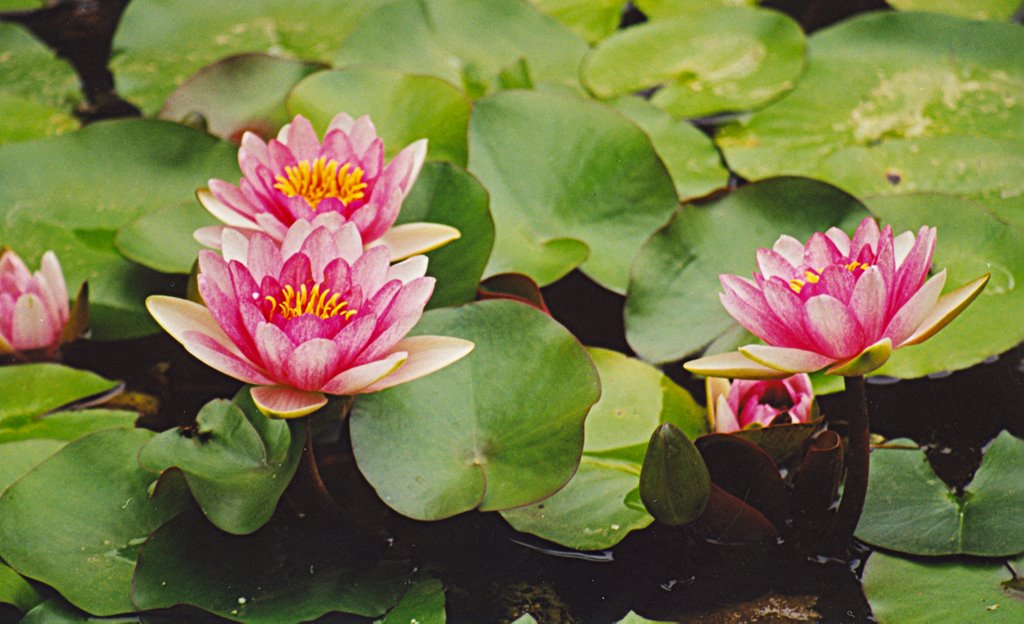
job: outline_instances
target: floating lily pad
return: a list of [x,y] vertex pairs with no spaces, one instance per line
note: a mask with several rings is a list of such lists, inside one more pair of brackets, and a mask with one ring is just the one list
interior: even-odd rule
[[47,250],[55,250],[71,290],[85,280],[89,280],[92,338],[106,339],[135,337],[158,331],[143,304],[146,295],[171,287],[167,279],[125,260],[113,246],[117,229],[148,211],[188,199],[211,177],[228,177],[238,170],[234,147],[198,131],[162,121],[119,120],[93,124],[74,133],[48,139],[0,146],[0,219],[4,224],[2,244],[10,246],[31,264]]
[[0,427],[11,427],[14,422],[22,422],[60,408],[92,398],[98,398],[119,388],[118,382],[108,380],[93,373],[51,363],[41,363],[0,367],[0,393],[5,399],[0,406]]
[[670,624],[670,622],[650,620],[638,615],[631,610],[623,619],[618,621],[617,624]]
[[887,12],[862,15],[817,33],[810,38],[810,63],[797,88],[783,99],[746,119],[723,128],[716,139],[732,168],[748,180],[783,174],[805,175],[825,180],[858,195],[935,191],[998,199],[1024,195],[1024,113],[1024,44],[1019,25],[973,21],[936,14]]
[[346,112],[354,118],[363,115],[370,115],[385,145],[386,157],[390,158],[407,145],[421,138],[428,138],[428,158],[432,160],[446,160],[465,167],[467,156],[467,130],[471,103],[456,87],[435,76],[406,74],[392,69],[360,66],[315,74],[298,84],[288,97],[288,110],[308,117],[316,128],[325,128],[337,112]]
[[457,0],[395,0],[383,6],[361,21],[343,43],[334,58],[335,66],[357,63],[375,64],[413,73],[436,76],[462,88],[472,96],[480,96],[499,85],[501,73],[525,59],[532,80],[578,87],[577,73],[579,64],[587,49],[586,42],[567,28],[518,0],[489,0],[485,2],[468,2]]
[[754,6],[758,5],[758,0],[635,0],[633,4],[650,19],[657,19],[686,16],[698,12],[721,7]]
[[0,563],[0,604],[8,604],[23,612],[29,610],[43,600],[37,590],[22,577],[9,567]]
[[666,166],[673,180],[678,197],[682,199],[702,196],[727,185],[729,174],[721,162],[721,156],[710,139],[702,132],[688,122],[676,119],[640,97],[627,96],[610,100],[608,104],[626,115],[644,130],[650,138],[658,155]]
[[598,103],[551,93],[508,91],[477,102],[470,123],[470,169],[491,192],[491,207],[497,230],[495,248],[486,273],[521,272],[531,276],[541,285],[549,284],[577,267],[607,289],[623,292],[633,255],[650,233],[667,220],[678,203],[671,178],[644,132],[620,115]]
[[0,114],[0,144],[34,139],[63,133],[78,127],[78,122],[71,114],[74,105],[81,100],[76,73],[67,62],[56,57],[52,51],[21,27],[13,24],[0,23]]
[[0,554],[5,562],[20,573],[51,585],[72,603],[93,614],[108,615],[135,610],[129,595],[139,545],[155,529],[187,506],[187,494],[182,487],[162,487],[154,498],[147,492],[154,475],[141,469],[136,460],[138,449],[154,435],[144,430],[111,429],[84,437],[70,444],[11,486],[0,499]]
[[529,533],[568,547],[581,550],[596,550],[610,548],[622,540],[629,532],[648,526],[654,520],[646,511],[626,505],[625,498],[639,487],[640,471],[651,433],[661,424],[671,422],[693,439],[707,430],[704,411],[689,394],[652,366],[612,351],[593,348],[588,350],[601,377],[602,396],[587,415],[583,453],[579,470],[568,484],[553,496],[539,503],[502,512],[502,516],[518,531]]
[[118,231],[114,240],[117,249],[125,258],[162,273],[189,274],[197,259],[199,250],[203,248],[193,237],[194,231],[205,226],[216,225],[220,222],[208,212],[193,196],[183,202],[148,212],[128,223]]
[[581,69],[584,85],[598,97],[603,99],[656,88],[651,100],[654,105],[677,117],[699,117],[721,112],[750,110],[765,104],[793,87],[804,66],[805,40],[799,24],[779,12],[743,7],[723,7],[693,13],[676,19],[657,20],[622,30],[601,42],[587,55]]
[[145,610],[168,608],[181,604],[192,605],[230,620],[257,624],[313,620],[329,612],[341,612],[370,617],[381,615],[395,604],[401,597],[409,571],[407,563],[376,560],[361,553],[356,541],[365,537],[339,527],[324,528],[273,522],[252,535],[236,536],[221,532],[206,521],[199,512],[180,514],[156,531],[143,546],[135,576],[132,596],[137,608]]
[[[864,511],[857,529],[857,537],[875,546],[918,555],[968,554],[986,556],[1001,556],[1024,552],[1024,535],[1019,529],[1019,520],[1024,514],[1024,441],[1003,431],[986,452],[981,465],[962,497],[954,495],[930,467],[922,450],[878,449],[872,453],[870,482]],[[913,443],[908,440],[898,440],[894,444]]]
[[936,268],[945,268],[948,273],[946,290],[953,290],[984,273],[991,273],[990,282],[975,301],[950,325],[921,345],[898,350],[877,373],[897,377],[917,377],[941,371],[963,369],[1010,349],[1024,339],[1024,323],[1005,322],[1009,318],[1024,318],[1024,288],[1018,289],[1017,284],[1024,284],[1024,220],[1020,227],[1010,225],[978,204],[960,198],[929,193],[871,198],[865,201],[882,223],[892,223],[895,231],[910,230],[916,232],[924,224],[937,227],[938,239],[933,261]]
[[588,41],[595,42],[613,33],[618,26],[627,3],[626,0],[530,0],[540,11],[554,18]]
[[117,52],[111,62],[119,93],[141,107],[146,114],[156,114],[174,89],[202,68],[226,57],[246,52],[259,52],[325,62],[330,61],[342,40],[357,27],[361,18],[389,0],[364,0],[340,3],[333,0],[181,0],[132,0],[125,11],[112,45]]
[[197,115],[206,122],[206,129],[212,134],[238,144],[244,132],[251,131],[266,139],[276,137],[277,130],[291,119],[285,101],[292,87],[311,74],[326,68],[323,64],[278,58],[270,55],[249,53],[230,57],[207,66],[181,84],[170,96],[159,113],[159,118],[180,122],[192,122]]
[[270,518],[297,468],[305,440],[304,423],[297,424],[293,432],[286,421],[266,417],[255,408],[247,392],[243,392],[239,404],[217,399],[205,405],[196,417],[196,427],[187,429],[172,429],[156,435],[139,453],[139,463],[145,468],[159,472],[174,468],[181,470],[192,493],[208,519],[220,529],[233,534],[248,534],[263,526]]
[[33,468],[58,451],[66,444],[62,441],[47,439],[30,439],[0,444],[0,494]]
[[[863,575],[863,588],[875,617],[880,624],[946,624],[950,622],[984,622],[988,624],[1016,624],[1024,619],[1024,597],[1019,589],[1011,589],[1007,585],[1012,579],[1010,571],[1002,561],[981,562],[977,561],[911,559],[875,552],[868,558]],[[1010,563],[1018,570],[1024,568],[1024,557]]]
[[443,585],[439,580],[425,576],[413,580],[398,604],[382,619],[378,620],[379,624],[409,624],[413,622],[420,624],[444,624],[446,620],[445,609],[445,594]]
[[887,0],[892,7],[902,11],[924,11],[948,14],[971,19],[1005,21],[1010,19],[1021,6],[1020,0],[972,0],[968,3],[961,0]]
[[350,417],[352,446],[359,469],[386,503],[404,515],[419,519],[439,519],[472,509],[499,510],[537,502],[564,486],[578,468],[583,441],[583,419],[600,394],[598,376],[585,351],[571,334],[547,315],[529,306],[512,301],[495,300],[430,311],[425,314],[412,333],[454,336],[474,341],[476,349],[463,360],[421,379],[357,399]]
[[850,232],[867,213],[857,200],[834,187],[808,179],[781,178],[745,186],[706,206],[687,205],[682,207],[669,224],[654,234],[639,252],[633,267],[625,309],[626,336],[631,347],[644,358],[653,362],[665,362],[679,359],[700,349],[737,325],[719,302],[719,275],[725,273],[749,276],[756,270],[756,248],[771,246],[782,233],[805,241],[814,233],[836,225]]

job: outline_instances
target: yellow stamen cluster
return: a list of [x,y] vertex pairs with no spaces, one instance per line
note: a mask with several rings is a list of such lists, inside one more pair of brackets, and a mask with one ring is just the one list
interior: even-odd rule
[[[795,292],[799,294],[804,286],[808,283],[814,284],[819,282],[820,278],[820,271],[807,270],[804,274],[805,280],[794,278],[789,281],[790,288]],[[871,265],[857,261],[854,261],[842,266],[851,272],[858,270],[867,270]]]
[[277,175],[274,187],[289,197],[302,196],[314,211],[321,200],[334,197],[347,205],[353,201],[364,198],[367,185],[362,179],[364,172],[359,166],[353,167],[351,163],[340,164],[334,159],[327,161],[325,157],[320,157],[311,163],[307,160],[303,160],[292,166],[285,166],[285,175]]
[[852,272],[858,269],[865,270],[872,266],[866,263],[862,263],[857,261],[853,261],[843,267]]
[[266,296],[265,300],[270,304],[270,319],[276,311],[285,319],[289,319],[306,314],[313,314],[323,319],[327,319],[336,316],[343,315],[347,321],[358,311],[344,309],[348,306],[348,301],[340,301],[340,293],[331,294],[328,288],[321,289],[321,284],[315,284],[310,291],[304,283],[297,291],[290,285],[286,285],[281,289],[280,300],[272,296]]

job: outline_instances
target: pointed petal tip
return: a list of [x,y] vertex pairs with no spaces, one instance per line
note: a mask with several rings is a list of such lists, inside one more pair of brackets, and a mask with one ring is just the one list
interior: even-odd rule
[[740,352],[721,353],[692,360],[684,363],[684,368],[694,374],[710,377],[726,377],[736,379],[752,379],[756,380],[779,379],[789,376],[790,373],[765,366],[748,358]]
[[991,273],[986,273],[960,287],[941,296],[916,331],[899,345],[899,347],[916,345],[928,339],[946,326],[970,305],[980,294],[985,288],[991,277]]
[[892,341],[888,338],[884,338],[864,349],[858,356],[836,364],[825,371],[829,374],[848,377],[863,376],[881,367],[889,358],[893,350]]
[[271,418],[288,419],[301,417],[312,413],[327,404],[327,398],[323,393],[304,391],[285,386],[255,386],[249,391],[258,411]]

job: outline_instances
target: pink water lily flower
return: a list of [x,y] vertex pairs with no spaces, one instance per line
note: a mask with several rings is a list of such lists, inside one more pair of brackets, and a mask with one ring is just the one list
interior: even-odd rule
[[768,426],[781,421],[787,424],[807,423],[812,420],[814,412],[814,394],[809,375],[799,374],[782,379],[764,380],[750,380],[738,379],[731,382],[721,378],[709,377],[707,381],[708,400],[707,405],[709,422],[716,433],[731,433],[745,429]]
[[[266,143],[250,131],[243,135],[238,158],[243,177],[237,186],[218,179],[210,179],[208,188],[197,191],[197,196],[204,207],[226,225],[237,229],[262,231],[280,242],[293,222],[300,219],[311,221],[327,214],[317,224],[355,223],[365,245],[380,244],[390,248],[394,260],[431,250],[459,237],[459,231],[443,224],[413,223],[393,227],[403,201],[416,179],[426,156],[426,139],[416,141],[399,152],[388,164],[384,165],[384,146],[368,116],[354,120],[343,112],[332,119],[321,142],[310,122],[300,114],[282,128],[277,137]],[[221,226],[197,230],[196,239],[214,248],[219,243]]]
[[66,284],[58,259],[52,251],[44,252],[39,270],[32,274],[21,258],[10,249],[4,249],[0,255],[0,356],[21,360],[55,359],[61,345],[78,337],[85,330],[87,311],[87,296],[85,286],[79,293],[74,310],[70,309]]
[[779,237],[772,249],[757,250],[759,270],[752,281],[732,274],[719,277],[725,291],[720,297],[725,308],[740,324],[767,344],[744,346],[737,352],[714,355],[687,362],[684,366],[692,372],[709,376],[756,379],[779,378],[829,367],[827,373],[859,377],[883,365],[894,349],[923,342],[944,327],[973,301],[988,282],[988,273],[940,297],[946,278],[945,269],[928,279],[936,238],[936,228],[922,227],[916,237],[909,231],[894,237],[890,225],[880,230],[872,218],[863,219],[852,238],[837,228],[813,235],[805,245],[790,236]]
[[434,278],[426,277],[427,257],[419,255],[391,266],[387,250],[381,247],[365,249],[356,226],[350,223],[338,229],[316,226],[301,218],[288,229],[280,245],[262,231],[248,237],[232,229],[223,229],[219,253],[208,250],[200,251],[198,284],[205,306],[186,300],[162,296],[148,297],[147,306],[156,321],[197,358],[221,372],[256,386],[251,392],[258,409],[271,416],[287,418],[307,415],[326,404],[326,395],[352,395],[380,390],[429,374],[465,356],[474,348],[471,342],[452,337],[422,336],[404,338],[420,317],[434,287]]

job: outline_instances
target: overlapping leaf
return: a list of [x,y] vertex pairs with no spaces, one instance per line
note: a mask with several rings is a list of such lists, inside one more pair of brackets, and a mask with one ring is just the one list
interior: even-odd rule
[[74,106],[81,98],[75,73],[66,61],[56,58],[54,53],[19,25],[0,23],[0,80],[0,144],[33,139],[67,132],[77,127],[78,123],[71,113]]

